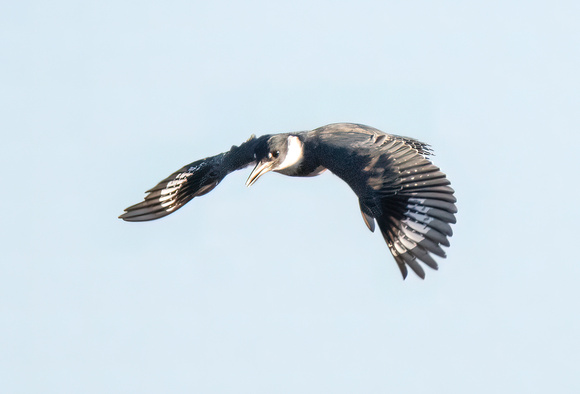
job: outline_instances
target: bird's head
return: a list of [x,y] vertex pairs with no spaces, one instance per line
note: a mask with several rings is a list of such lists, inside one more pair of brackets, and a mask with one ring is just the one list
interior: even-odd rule
[[246,186],[250,186],[257,181],[260,176],[270,171],[280,172],[291,176],[298,168],[303,158],[303,144],[299,137],[295,135],[285,134],[277,134],[268,138],[265,143],[257,146],[255,151],[256,165],[246,182]]

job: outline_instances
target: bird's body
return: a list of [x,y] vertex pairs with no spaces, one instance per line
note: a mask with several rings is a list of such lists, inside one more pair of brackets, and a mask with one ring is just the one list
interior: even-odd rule
[[427,145],[414,139],[387,134],[368,126],[346,123],[338,123],[325,126],[309,131],[252,137],[238,147],[234,146],[227,152],[191,163],[171,175],[149,191],[144,201],[128,208],[121,218],[127,221],[144,221],[156,219],[170,214],[195,197],[208,193],[229,173],[252,164],[256,164],[246,183],[250,187],[264,172],[275,171],[285,175],[302,177],[319,175],[327,169],[345,181],[359,198],[359,202],[364,221],[370,230],[375,231],[375,220],[403,276],[407,276],[407,265],[423,279],[424,272],[417,259],[437,270],[437,264],[430,255],[446,256],[440,245],[449,246],[448,237],[453,234],[449,223],[455,223],[456,212],[454,192],[444,173],[429,160],[430,150]]

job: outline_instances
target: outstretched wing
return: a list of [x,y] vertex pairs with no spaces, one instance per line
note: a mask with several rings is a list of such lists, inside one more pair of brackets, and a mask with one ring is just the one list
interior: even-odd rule
[[193,162],[183,167],[160,182],[154,187],[148,191],[144,201],[129,207],[125,211],[119,218],[128,221],[138,222],[158,219],[175,211],[194,198],[208,193],[216,187],[226,175],[234,171],[246,167],[255,161],[254,152],[258,144],[264,142],[266,136],[258,138],[253,137],[239,146],[234,146],[227,152]]
[[375,182],[371,182],[374,192],[365,205],[378,206],[379,210],[376,219],[382,234],[404,277],[407,276],[407,265],[421,278],[425,278],[425,273],[417,259],[434,269],[439,267],[431,255],[447,257],[441,246],[450,246],[448,238],[453,234],[450,224],[456,223],[455,214],[457,210],[455,203],[454,190],[450,187],[450,183],[445,174],[429,160],[427,156],[418,152],[411,142],[403,138],[396,138],[383,148],[385,152],[380,160],[391,173],[387,178],[380,178],[380,171],[370,178]]
[[430,161],[431,150],[428,145],[414,139],[386,134],[363,125],[342,125],[334,131],[322,133],[318,136],[322,149],[327,149],[326,156],[333,157],[332,152],[344,151],[333,156],[347,159],[347,163],[333,159],[323,165],[348,183],[358,196],[364,221],[372,232],[375,228],[375,220],[404,278],[407,276],[407,265],[419,276],[424,279],[425,273],[418,260],[436,270],[438,266],[432,256],[445,257],[445,253],[441,246],[449,246],[449,238],[452,234],[451,224],[456,222],[455,215],[456,211],[454,192],[446,175]]

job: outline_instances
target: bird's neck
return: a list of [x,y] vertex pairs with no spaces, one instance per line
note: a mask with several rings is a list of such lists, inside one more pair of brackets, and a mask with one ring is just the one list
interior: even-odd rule
[[316,155],[313,150],[313,146],[303,139],[298,136],[289,136],[287,157],[286,157],[282,164],[282,168],[277,169],[276,171],[285,175],[291,176],[304,177],[315,176],[325,171],[325,168],[320,166]]

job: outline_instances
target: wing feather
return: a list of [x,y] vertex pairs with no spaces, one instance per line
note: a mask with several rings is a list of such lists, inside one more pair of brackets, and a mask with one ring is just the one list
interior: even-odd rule
[[257,138],[253,137],[239,146],[233,146],[229,151],[190,163],[172,174],[147,191],[144,201],[126,208],[124,213],[119,217],[126,221],[146,221],[158,219],[176,211],[192,199],[206,194],[213,190],[229,173],[247,166],[254,162],[254,152],[257,145],[264,142],[268,136]]
[[[425,273],[418,261],[434,269],[438,266],[432,255],[445,258],[445,252],[441,246],[449,246],[449,238],[453,233],[450,225],[456,222],[456,198],[445,173],[429,159],[432,151],[428,145],[414,139],[384,133],[369,127],[355,124],[347,125],[341,124],[319,129],[317,136],[323,157],[327,158],[323,165],[348,183],[358,196],[365,224],[376,221],[386,242],[404,278],[407,274],[408,266],[420,277],[424,279]],[[342,162],[331,158],[343,158]]]

